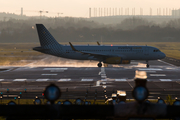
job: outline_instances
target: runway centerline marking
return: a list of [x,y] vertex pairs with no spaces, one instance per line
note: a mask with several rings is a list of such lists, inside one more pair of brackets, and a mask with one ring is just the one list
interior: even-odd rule
[[173,81],[170,79],[158,79],[161,81]]
[[45,68],[42,70],[68,70],[68,68]]
[[93,79],[81,79],[81,81],[93,81]]
[[69,81],[71,81],[71,79],[59,79],[58,82]]
[[12,81],[26,81],[28,79],[15,79]]
[[0,81],[4,81],[4,79],[0,79]]
[[56,74],[40,74],[43,75],[58,75]]
[[157,69],[159,68],[155,69],[157,68],[141,68],[138,70],[147,71],[162,71],[162,69]]
[[150,76],[167,76],[164,74],[150,74]]
[[35,81],[48,81],[50,79],[38,79]]
[[125,79],[115,79],[115,81],[128,81]]

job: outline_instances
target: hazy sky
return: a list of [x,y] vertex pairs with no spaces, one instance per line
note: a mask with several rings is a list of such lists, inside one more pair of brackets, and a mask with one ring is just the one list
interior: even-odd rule
[[[88,11],[91,6],[92,10],[92,17],[94,12],[93,13],[94,8],[112,8],[124,8],[123,12],[125,13],[125,8],[129,8],[130,10],[129,9],[130,15],[132,11],[132,7],[136,9],[136,14],[139,14],[140,8],[143,8],[143,14],[149,14],[149,12],[150,6],[153,10],[153,14],[157,14],[157,8],[165,8],[178,9],[180,8],[180,0],[0,0],[0,12],[7,12],[20,14],[20,9],[22,6],[24,10],[24,14],[29,15],[39,15],[39,13],[35,11],[44,10],[49,11],[49,13],[45,13],[44,15],[49,16],[57,16],[57,14],[55,13],[62,12],[63,14],[62,16],[84,17],[89,17],[89,13]],[[163,10],[161,10],[161,15],[163,12]]]

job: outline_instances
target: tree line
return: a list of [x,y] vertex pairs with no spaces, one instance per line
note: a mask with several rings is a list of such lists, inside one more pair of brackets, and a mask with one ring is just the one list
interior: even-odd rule
[[139,18],[130,18],[123,21],[118,24],[108,25],[99,23],[82,18],[70,18],[55,18],[41,19],[37,19],[19,20],[11,19],[7,21],[0,21],[0,39],[1,43],[26,43],[39,42],[37,32],[35,26],[36,23],[40,23],[44,24],[56,39],[57,41],[62,42],[93,42],[97,41],[110,42],[180,42],[180,19],[170,21],[167,23],[157,24],[153,22],[148,22],[147,20]]

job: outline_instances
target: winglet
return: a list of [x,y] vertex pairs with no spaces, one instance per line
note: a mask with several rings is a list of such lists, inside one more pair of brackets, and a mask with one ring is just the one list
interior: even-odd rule
[[71,46],[72,50],[77,51],[79,50],[76,50],[72,44],[70,43],[72,42],[69,42],[70,46]]
[[97,43],[100,47],[100,44],[97,40]]

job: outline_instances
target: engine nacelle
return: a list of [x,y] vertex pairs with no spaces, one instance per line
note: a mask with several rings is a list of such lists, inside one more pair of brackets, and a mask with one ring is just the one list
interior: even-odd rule
[[120,64],[130,64],[131,61],[129,60],[122,60],[122,63]]
[[104,62],[104,63],[111,64],[130,64],[130,60],[122,60],[122,58],[120,57],[109,57],[111,58],[107,58]]

